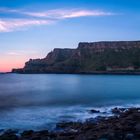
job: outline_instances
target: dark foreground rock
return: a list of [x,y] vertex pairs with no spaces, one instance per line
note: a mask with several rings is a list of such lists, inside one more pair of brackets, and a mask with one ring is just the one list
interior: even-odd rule
[[122,113],[128,109],[124,108],[116,108],[118,107],[112,109],[112,111],[113,114],[118,114]]
[[88,111],[91,113],[100,113],[100,111],[98,110],[92,109]]
[[11,130],[6,132],[0,136],[0,140],[140,140],[140,108],[121,109],[117,108],[116,108],[112,110],[116,115],[109,117],[98,117],[102,119],[89,119],[83,123],[79,122],[64,122],[58,123],[56,127],[59,131],[49,132],[48,130],[40,131],[36,131],[36,132],[31,130],[27,131],[25,131],[19,135],[15,134],[17,133]]

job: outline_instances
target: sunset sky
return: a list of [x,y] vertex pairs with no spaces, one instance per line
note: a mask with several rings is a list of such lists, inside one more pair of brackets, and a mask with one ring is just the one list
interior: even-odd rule
[[25,62],[32,58],[41,58],[46,56],[49,51],[53,50],[53,48],[76,48],[79,42],[90,42],[108,40],[140,40],[140,0],[0,0],[0,60],[0,72],[5,72],[9,71],[13,68],[23,67]]

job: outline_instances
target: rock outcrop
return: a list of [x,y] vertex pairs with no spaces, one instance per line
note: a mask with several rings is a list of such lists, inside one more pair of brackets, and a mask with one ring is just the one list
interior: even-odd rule
[[79,43],[78,48],[76,49],[55,49],[46,56],[45,58],[41,59],[30,59],[29,61],[25,63],[25,67],[21,69],[13,69],[12,72],[17,73],[139,73],[140,71],[140,41],[115,41],[109,42],[109,41],[104,42],[83,43]]

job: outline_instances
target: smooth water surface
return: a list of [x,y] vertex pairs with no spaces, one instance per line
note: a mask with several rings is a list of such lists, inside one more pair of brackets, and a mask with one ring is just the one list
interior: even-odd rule
[[8,128],[17,129],[37,129],[52,128],[55,123],[62,121],[79,120],[83,120],[86,118],[94,117],[98,114],[89,114],[88,110],[91,108],[95,108],[99,109],[104,112],[108,112],[110,107],[117,106],[139,106],[140,98],[140,76],[124,75],[73,75],[41,74],[35,74],[31,75],[19,74],[1,74],[0,77],[0,129],[10,129]]

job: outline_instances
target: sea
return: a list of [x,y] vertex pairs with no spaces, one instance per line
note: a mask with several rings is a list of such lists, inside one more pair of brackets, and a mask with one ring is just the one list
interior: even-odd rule
[[[108,116],[112,115],[111,109],[115,107],[140,107],[140,75],[96,75],[56,74],[0,74],[0,130],[14,129],[19,131],[28,130],[40,130],[47,129],[51,130],[55,129],[56,124],[60,122],[78,121],[82,121],[99,116]],[[100,110],[100,113],[90,113],[90,109]]]

